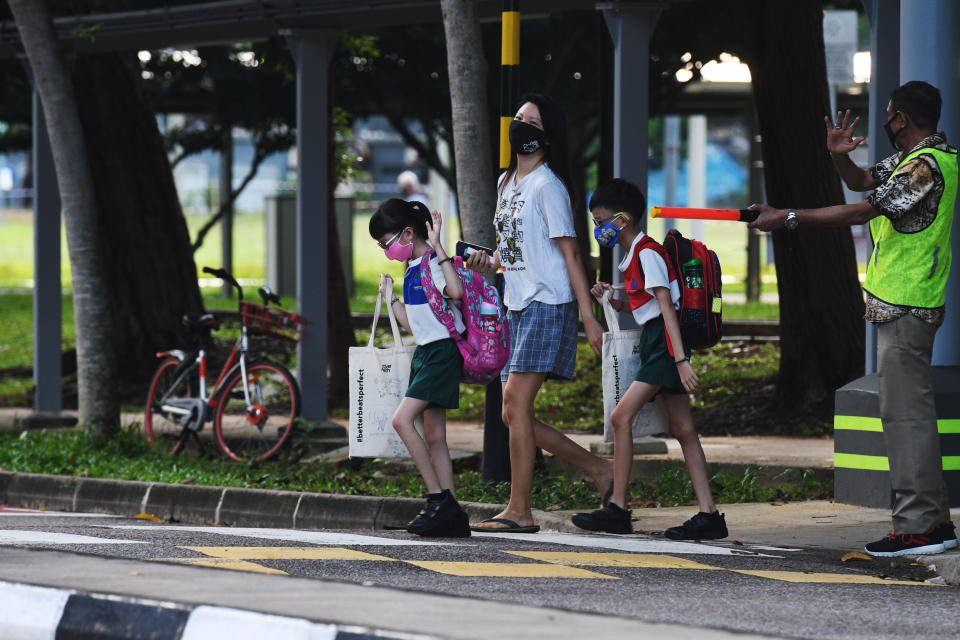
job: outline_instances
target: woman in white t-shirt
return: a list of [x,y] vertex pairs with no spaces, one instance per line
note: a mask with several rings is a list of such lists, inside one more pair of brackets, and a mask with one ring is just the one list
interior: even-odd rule
[[[440,242],[441,216],[436,210],[430,213],[423,203],[392,198],[381,203],[369,222],[369,233],[389,259],[407,263],[403,285],[403,301],[393,294],[393,282],[389,275],[381,274],[380,293],[387,299],[400,324],[412,334],[417,344],[412,360],[409,386],[392,419],[392,424],[409,451],[428,490],[427,502],[416,518],[407,525],[407,532],[425,536],[466,537],[470,535],[468,518],[454,497],[452,464],[446,441],[445,421],[447,409],[459,407],[459,386],[462,370],[462,357],[447,328],[435,315],[430,306],[420,278],[422,260],[431,247],[435,250],[430,259],[432,285],[443,295],[453,300],[461,300],[463,293],[462,283]],[[451,304],[456,329],[462,333],[465,329],[459,309]],[[414,419],[423,415],[424,437],[414,427]]]
[[593,315],[590,293],[576,240],[569,187],[565,116],[559,106],[547,97],[533,94],[524,97],[508,132],[514,156],[498,184],[498,202],[494,220],[498,246],[491,264],[486,254],[472,253],[466,264],[479,273],[502,267],[505,281],[505,299],[510,325],[510,358],[500,377],[503,384],[503,420],[510,430],[511,495],[508,507],[496,517],[470,527],[474,530],[528,533],[540,530],[533,522],[530,500],[536,445],[587,471],[606,500],[611,489],[612,467],[607,460],[597,457],[533,415],[534,399],[546,378],[573,379],[577,343],[577,311],[579,307],[588,341],[599,358],[603,330]]

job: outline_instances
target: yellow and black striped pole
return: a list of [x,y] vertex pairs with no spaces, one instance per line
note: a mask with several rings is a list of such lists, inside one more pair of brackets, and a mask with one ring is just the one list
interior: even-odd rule
[[511,151],[508,134],[513,115],[514,104],[517,98],[516,92],[519,74],[519,45],[520,23],[519,0],[503,0],[502,7],[502,45],[501,68],[500,121],[500,138],[499,165],[500,169],[506,169],[510,163]]

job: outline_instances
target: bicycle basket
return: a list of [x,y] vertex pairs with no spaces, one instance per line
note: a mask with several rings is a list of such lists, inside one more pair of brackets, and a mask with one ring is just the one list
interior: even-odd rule
[[309,320],[296,314],[277,308],[244,301],[240,303],[241,320],[248,330],[255,333],[270,336],[292,342],[297,342],[302,338],[306,325],[310,324]]

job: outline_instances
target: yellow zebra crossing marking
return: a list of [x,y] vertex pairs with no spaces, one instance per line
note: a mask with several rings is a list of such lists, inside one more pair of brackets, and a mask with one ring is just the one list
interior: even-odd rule
[[815,572],[808,573],[804,572],[766,570],[743,570],[732,569],[728,571],[759,577],[795,583],[822,583],[845,584],[871,584],[894,585],[925,586],[947,586],[934,583],[894,580],[859,574],[819,573]]
[[443,574],[464,577],[540,578],[615,579],[619,578],[572,567],[560,565],[527,563],[492,563],[470,562],[430,561],[405,561],[409,564]]
[[703,564],[684,558],[665,555],[651,554],[576,552],[540,552],[504,551],[506,553],[554,564],[573,566],[649,568],[714,570],[723,569]]
[[764,570],[730,569],[703,564],[685,558],[659,554],[595,552],[536,552],[513,550],[501,550],[505,553],[535,561],[516,563],[399,560],[381,555],[337,547],[263,547],[183,546],[179,548],[202,554],[201,558],[174,558],[169,560],[191,565],[288,576],[287,572],[254,562],[258,560],[319,560],[401,562],[446,575],[464,577],[611,579],[618,580],[622,578],[580,568],[595,567],[727,571],[760,578],[796,583],[866,584],[876,585],[943,586],[933,583],[886,579],[862,574]]
[[286,572],[281,570],[268,567],[252,562],[237,560],[210,558],[176,558],[175,561],[193,566],[199,566],[260,573],[276,575],[290,575]]
[[180,548],[197,552],[215,558],[238,560],[284,560],[288,559],[299,560],[344,560],[397,561],[393,558],[345,548],[289,547],[236,547],[184,546]]

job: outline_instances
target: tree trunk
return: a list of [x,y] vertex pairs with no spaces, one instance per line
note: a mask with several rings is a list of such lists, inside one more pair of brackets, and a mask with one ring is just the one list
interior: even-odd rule
[[9,0],[8,4],[15,19],[43,107],[56,171],[71,266],[78,366],[78,395],[80,422],[100,437],[108,436],[119,427],[119,405],[116,391],[118,378],[114,354],[114,314],[110,308],[117,300],[106,273],[91,169],[88,163],[84,133],[70,77],[62,60],[46,2],[39,0]]
[[109,302],[114,322],[113,335],[117,361],[127,383],[147,382],[156,366],[156,351],[184,344],[181,316],[203,311],[188,231],[154,112],[146,99],[133,54],[106,54],[80,56],[76,61],[73,76],[86,139],[98,141],[87,149],[99,212],[97,228],[102,246],[110,248],[105,257],[105,275],[111,295]]
[[[762,152],[768,203],[779,208],[812,208],[840,204],[844,201],[839,179],[826,150],[823,117],[829,110],[820,2],[796,3],[749,2],[747,7],[748,31],[745,39],[755,47],[749,60],[762,140]],[[830,400],[836,388],[863,374],[864,342],[864,302],[859,283],[853,240],[849,229],[800,228],[792,232],[783,230],[773,233],[780,303],[781,359],[776,401],[787,410],[804,409]]]
[[470,0],[442,0],[441,5],[445,30],[450,86],[458,203],[464,239],[488,247],[494,247],[494,232],[492,222],[495,206],[495,183],[493,173],[486,91],[486,64],[475,3]]

